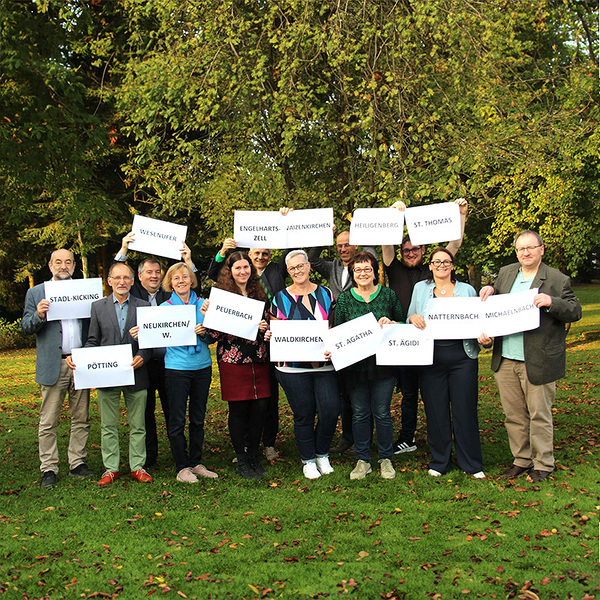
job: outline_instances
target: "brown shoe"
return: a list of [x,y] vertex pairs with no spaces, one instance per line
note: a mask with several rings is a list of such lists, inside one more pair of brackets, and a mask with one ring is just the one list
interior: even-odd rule
[[535,483],[540,482],[544,480],[551,475],[553,471],[538,470],[534,470],[527,476],[527,481],[531,483]]
[[506,479],[511,479],[520,477],[529,472],[532,468],[532,466],[526,467],[522,467],[514,464],[505,470],[500,474],[500,477]]

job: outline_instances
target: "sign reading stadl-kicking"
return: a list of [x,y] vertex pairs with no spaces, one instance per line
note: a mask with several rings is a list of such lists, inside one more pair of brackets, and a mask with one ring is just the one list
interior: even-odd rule
[[234,239],[239,247],[276,249],[321,246],[328,246],[333,244],[333,209],[329,208],[315,209],[293,210],[283,216],[279,211],[234,211]]
[[67,319],[89,318],[91,314],[91,304],[103,297],[102,278],[91,278],[89,279],[53,280],[44,282],[44,290],[45,298],[51,302],[46,317],[48,321]]
[[212,287],[209,297],[209,306],[206,312],[203,323],[206,328],[226,333],[254,341],[257,337],[259,324],[263,317],[265,303],[260,301]]
[[271,335],[270,344],[270,362],[323,362],[325,349],[324,336],[328,330],[328,322],[321,320],[270,320]]
[[342,369],[376,353],[382,335],[382,331],[373,313],[369,313],[328,330],[325,335],[325,349],[331,352],[331,360],[336,370]]
[[174,306],[142,307],[137,307],[137,323],[139,327],[138,340],[140,349],[176,346],[197,346],[197,336],[194,330],[196,323],[196,305],[172,305]]
[[76,367],[73,373],[75,389],[81,389],[102,388],[133,385],[135,383],[134,370],[131,364],[133,360],[131,343],[121,345],[103,346],[73,349],[72,354],[72,360]]
[[410,241],[414,245],[444,242],[461,239],[461,228],[460,207],[454,202],[443,203],[407,208],[405,212],[405,220]]
[[388,366],[400,365],[404,366],[421,365],[433,365],[434,341],[428,334],[426,330],[421,330],[410,324],[389,324],[382,327],[382,338],[376,354],[377,365]]
[[171,258],[177,260],[181,260],[181,250],[185,241],[187,232],[187,226],[145,217],[139,215],[135,215],[133,220],[132,231],[136,239],[129,244],[129,249],[145,253]]
[[404,228],[404,212],[393,208],[363,208],[354,210],[352,221],[350,228],[350,244],[355,245],[388,245],[401,244],[403,238]]

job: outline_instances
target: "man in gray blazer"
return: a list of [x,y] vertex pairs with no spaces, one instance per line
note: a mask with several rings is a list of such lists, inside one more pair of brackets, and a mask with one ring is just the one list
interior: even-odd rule
[[[148,377],[146,365],[151,356],[151,350],[139,348],[137,340],[132,337],[131,329],[137,328],[137,307],[150,306],[149,302],[137,298],[129,293],[134,282],[134,271],[128,264],[118,262],[112,264],[108,273],[108,282],[113,291],[112,294],[92,304],[90,327],[86,347],[131,344],[132,348],[135,383],[131,386],[103,388],[97,390],[101,421],[101,443],[102,455],[105,471],[98,484],[107,485],[119,478],[120,459],[118,429],[120,410],[120,396],[124,397],[129,425],[129,461],[132,479],[142,482],[152,482],[152,477],[143,469],[146,460],[145,437],[145,420],[146,390],[148,386]],[[71,368],[76,368],[70,357],[66,360]]]
[[[555,396],[555,381],[565,376],[566,359],[565,324],[579,320],[583,311],[572,290],[568,277],[542,262],[545,248],[541,237],[534,231],[521,231],[514,240],[518,262],[501,268],[495,286],[486,286],[479,291],[482,301],[494,293],[511,293],[539,287],[539,292],[534,298],[534,303],[540,310],[540,326],[536,329],[495,339],[491,366],[495,374],[505,415],[505,423],[514,460],[513,464],[500,475],[504,478],[515,478],[528,473],[528,482],[541,482],[554,471],[552,404]],[[484,334],[478,340],[484,345],[489,345],[491,339]]]
[[[40,484],[43,488],[56,486],[59,467],[57,431],[62,405],[68,392],[71,421],[71,430],[68,451],[69,475],[78,479],[95,475],[87,466],[87,442],[90,428],[89,417],[89,390],[74,390],[72,373],[65,360],[73,348],[81,348],[86,339],[90,319],[70,319],[50,321],[46,318],[50,303],[44,296],[44,283],[27,290],[21,326],[24,335],[36,334],[36,381],[40,386],[42,399],[38,432],[40,465],[42,476]],[[58,249],[52,253],[48,265],[54,280],[71,280],[75,267],[74,256],[68,249]]]

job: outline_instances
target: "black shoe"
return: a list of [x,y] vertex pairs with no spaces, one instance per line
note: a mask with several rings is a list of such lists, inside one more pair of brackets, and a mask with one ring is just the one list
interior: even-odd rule
[[53,487],[57,485],[57,476],[55,472],[51,471],[47,471],[43,473],[40,483],[40,487],[49,488]]
[[350,450],[353,446],[353,442],[348,440],[347,439],[342,437],[334,448],[330,449],[334,452],[340,453],[344,453]]
[[69,476],[76,478],[80,478],[81,479],[89,477],[95,477],[95,473],[89,469],[84,462],[77,467],[69,471]]
[[236,473],[245,479],[257,479],[258,475],[251,465],[247,454],[239,454],[237,456],[238,460],[236,466]]
[[258,455],[250,456],[249,459],[250,465],[256,474],[257,478],[262,478],[268,475],[268,473],[261,463],[260,455],[256,454]]
[[149,469],[155,466],[157,462],[157,458],[150,458],[149,460],[148,458],[144,464],[144,469],[148,470]]

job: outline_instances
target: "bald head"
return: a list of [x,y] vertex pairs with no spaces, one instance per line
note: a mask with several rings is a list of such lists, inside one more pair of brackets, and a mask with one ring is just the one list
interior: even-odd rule
[[75,268],[75,261],[73,253],[71,251],[64,249],[59,249],[52,252],[48,266],[55,280],[66,280],[71,279]]

